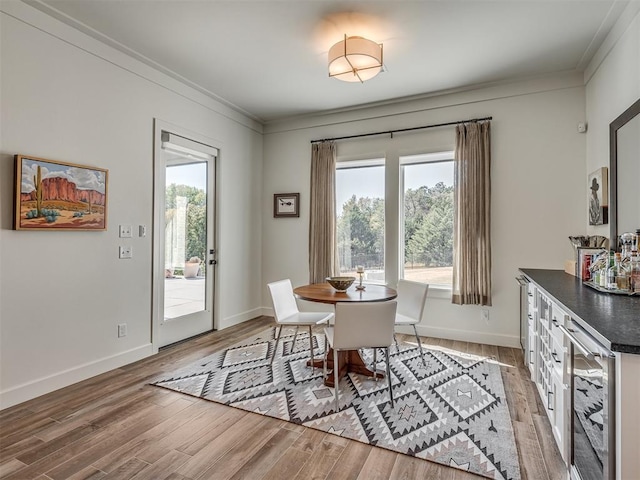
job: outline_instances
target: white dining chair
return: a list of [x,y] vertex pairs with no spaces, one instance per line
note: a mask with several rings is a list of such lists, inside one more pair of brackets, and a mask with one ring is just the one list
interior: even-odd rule
[[[417,331],[416,325],[421,321],[424,311],[429,285],[427,284],[400,279],[397,286],[397,300],[398,304],[395,322],[395,326],[413,326],[414,331],[419,348],[424,367],[426,364],[420,338]],[[394,335],[396,346],[398,348],[397,340]]]
[[[333,349],[333,367],[336,414],[339,410],[339,373],[338,352],[344,350],[356,350],[362,348],[383,348],[386,353],[386,374],[388,381],[389,394],[392,408],[394,404],[389,357],[389,347],[394,343],[394,322],[397,306],[396,301],[386,302],[358,303],[336,303],[334,325],[325,327],[325,351],[328,352],[327,345]],[[325,353],[324,368],[323,366],[324,378],[327,374],[327,356]]]
[[270,363],[274,360],[283,328],[290,326],[295,326],[296,328],[291,349],[293,351],[294,349],[299,327],[304,326],[308,327],[309,331],[310,354],[312,370],[314,367],[314,359],[313,336],[312,330],[313,326],[320,324],[327,323],[334,318],[334,314],[329,312],[300,312],[294,295],[292,285],[290,279],[278,280],[267,285],[270,292],[276,323],[279,328]]

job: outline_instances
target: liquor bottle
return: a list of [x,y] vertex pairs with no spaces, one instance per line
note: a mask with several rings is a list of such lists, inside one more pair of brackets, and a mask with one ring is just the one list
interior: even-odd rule
[[[629,273],[629,269],[627,266],[628,262],[622,262],[622,256],[620,255],[620,258],[617,258],[618,270],[616,277],[616,288],[621,291],[625,292],[629,291],[629,281],[630,277]],[[620,254],[615,254],[618,256]],[[630,252],[628,255],[630,256]]]
[[637,250],[633,250],[631,256],[631,263],[629,275],[629,292],[640,292],[640,257]]
[[619,252],[615,252],[615,257],[614,264],[607,269],[606,280],[606,288],[612,290],[617,289],[617,285],[616,280],[618,276],[619,272],[619,267],[621,255]]
[[603,265],[599,272],[599,286],[605,288],[606,288],[607,276],[607,272],[609,263],[607,259]]

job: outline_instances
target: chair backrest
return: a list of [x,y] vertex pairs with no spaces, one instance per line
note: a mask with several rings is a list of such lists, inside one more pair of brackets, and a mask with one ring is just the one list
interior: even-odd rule
[[292,285],[290,279],[285,279],[267,284],[269,289],[271,296],[276,321],[280,321],[299,312],[293,291]]
[[398,294],[397,299],[398,304],[397,313],[421,322],[423,314],[429,285],[427,284],[400,279],[398,280],[397,291]]
[[397,304],[396,300],[387,302],[355,303],[336,303],[333,347],[337,349],[353,349],[369,347],[389,347],[394,341],[393,336]]

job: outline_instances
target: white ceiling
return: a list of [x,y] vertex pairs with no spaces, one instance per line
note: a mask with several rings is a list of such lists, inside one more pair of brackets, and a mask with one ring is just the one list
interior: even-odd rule
[[[344,108],[492,82],[536,76],[555,72],[583,70],[627,4],[629,0],[513,0],[365,1],[353,2],[326,0],[235,1],[194,0],[29,0],[30,4],[167,72],[262,122],[322,111]],[[363,84],[347,83],[328,77],[326,56],[330,46],[345,35],[361,35],[384,44],[386,72]]]

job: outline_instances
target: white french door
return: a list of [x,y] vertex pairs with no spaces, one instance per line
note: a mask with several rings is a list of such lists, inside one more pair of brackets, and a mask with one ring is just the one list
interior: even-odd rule
[[216,260],[215,229],[215,180],[217,149],[188,137],[166,130],[155,128],[161,142],[157,142],[155,183],[156,219],[154,229],[154,244],[158,247],[154,256],[154,293],[155,297],[154,344],[159,348],[214,329],[215,270]]

